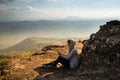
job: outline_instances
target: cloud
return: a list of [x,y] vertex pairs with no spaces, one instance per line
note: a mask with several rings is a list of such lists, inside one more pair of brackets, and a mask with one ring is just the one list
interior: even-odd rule
[[52,2],[57,2],[62,0],[47,0],[45,1]]
[[4,4],[0,4],[0,10],[2,10],[6,9],[6,6]]
[[41,17],[42,17],[44,13],[47,13],[43,11],[45,10],[41,10],[37,8],[34,8],[30,6],[26,6],[24,7],[20,7],[10,8],[6,7],[0,8],[0,21],[11,21],[24,20],[30,20],[41,19]]
[[113,9],[115,8],[111,9],[100,9],[102,10],[98,9],[100,10],[95,9],[89,10],[90,9],[85,10],[87,9],[77,8],[68,8],[62,9],[58,8],[54,9],[43,9],[30,6],[21,7],[9,8],[3,5],[0,5],[0,21],[9,21],[14,20],[12,21],[21,20],[33,20],[48,19],[62,19],[69,16],[76,16],[86,19],[96,19],[103,18],[101,19],[106,18],[120,18],[120,14],[119,16],[120,13],[119,8]]
[[28,2],[32,0],[0,0],[0,3],[4,3],[13,2]]
[[46,3],[52,3],[50,2],[54,3],[66,1],[67,0],[37,0],[35,1]]
[[29,11],[33,10],[33,7],[29,6],[24,6],[26,7],[19,7],[11,8],[8,10],[15,11],[21,11],[26,12],[24,11]]
[[29,6],[27,6],[23,9],[26,10],[33,10],[33,7]]

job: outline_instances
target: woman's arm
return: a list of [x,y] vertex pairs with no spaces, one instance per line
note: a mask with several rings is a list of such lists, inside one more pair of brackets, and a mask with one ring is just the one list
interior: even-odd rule
[[71,57],[76,53],[76,49],[74,49],[67,55],[63,55],[65,54],[59,55],[62,57],[68,60],[70,60]]

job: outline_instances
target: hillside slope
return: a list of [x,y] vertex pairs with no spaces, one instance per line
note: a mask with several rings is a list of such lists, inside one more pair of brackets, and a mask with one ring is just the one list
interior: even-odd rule
[[[6,49],[0,50],[0,52],[5,52],[18,51],[23,51],[34,52],[39,51],[44,47],[48,45],[62,45],[67,43],[65,42],[69,39],[67,38],[44,38],[30,37],[31,38],[26,38],[26,39],[22,41],[17,44],[10,47]],[[77,37],[76,40],[79,40]]]

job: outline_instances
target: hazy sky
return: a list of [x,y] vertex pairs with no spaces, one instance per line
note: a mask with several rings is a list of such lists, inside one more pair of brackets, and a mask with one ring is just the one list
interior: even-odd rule
[[43,20],[41,21],[29,21],[13,22],[0,22],[0,49],[3,48],[10,46],[19,42],[27,38],[32,37],[52,37],[63,38],[68,37],[66,38],[71,37],[75,37],[79,38],[83,37],[87,37],[92,33],[94,33],[98,31],[99,27],[99,25],[101,25],[105,23],[106,22],[99,20],[101,21],[93,20],[87,20],[83,21],[81,20],[75,21],[77,20],[73,21],[63,21],[65,20],[61,21],[60,20],[58,21],[50,21],[52,20],[48,21]]
[[[45,19],[49,20],[64,19],[76,19],[87,20],[106,19],[120,19],[120,0],[0,0],[0,21],[15,21],[34,20],[41,20]],[[53,22],[55,24],[47,23],[49,24],[46,23],[42,25],[40,24],[31,24],[28,25],[28,23],[24,24],[23,23],[19,24],[16,23],[16,24],[11,23],[7,24],[0,24],[0,49],[3,48],[4,48],[19,42],[28,37],[34,36],[39,37],[43,36],[46,37],[55,37],[59,36],[64,37],[72,37],[79,36],[81,37],[88,36],[92,33],[94,33],[99,29],[99,25],[101,25],[106,22],[97,22],[91,21],[93,22],[85,22],[87,21],[83,22],[74,22],[73,25],[71,21],[69,24],[65,22],[66,23],[57,23],[57,24]],[[44,29],[42,28],[46,26],[48,26],[48,27]],[[32,25],[32,27],[29,27],[29,25]],[[58,28],[58,27],[62,27],[63,28]],[[50,26],[51,24],[51,28]]]
[[32,20],[49,19],[59,19],[70,16],[79,16],[81,18],[87,19],[110,18],[120,18],[120,0],[0,0],[0,21],[8,21],[25,20]]

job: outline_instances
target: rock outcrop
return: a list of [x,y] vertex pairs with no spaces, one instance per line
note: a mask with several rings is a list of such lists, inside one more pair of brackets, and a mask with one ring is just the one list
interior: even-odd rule
[[93,80],[103,80],[101,79],[108,80],[119,80],[120,78],[120,21],[115,20],[113,21],[108,22],[104,25],[100,26],[100,30],[96,33],[92,34],[91,35],[89,40],[84,41],[84,46],[82,51],[83,51],[81,55],[81,68],[80,66],[81,72],[86,72],[90,75],[88,76],[94,76],[94,79],[93,78],[89,78],[87,79]]
[[47,46],[43,48],[42,47],[42,51],[46,51],[55,49],[56,48],[63,48],[65,46],[61,45],[50,45],[48,46]]

